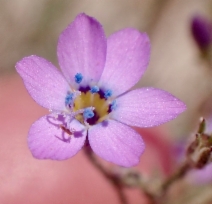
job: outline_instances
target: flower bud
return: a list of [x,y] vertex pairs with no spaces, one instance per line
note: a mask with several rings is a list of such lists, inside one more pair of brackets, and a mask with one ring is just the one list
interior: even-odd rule
[[198,134],[196,135],[196,139],[191,143],[187,150],[187,156],[189,161],[191,165],[192,166],[196,168],[202,168],[209,162],[211,154],[212,139],[211,136],[205,135],[207,134],[201,133],[203,134]]
[[191,28],[192,34],[196,42],[201,50],[203,50],[207,49],[210,44],[211,44],[212,40],[212,26],[211,22],[204,18],[205,17],[200,16],[196,16],[192,18]]

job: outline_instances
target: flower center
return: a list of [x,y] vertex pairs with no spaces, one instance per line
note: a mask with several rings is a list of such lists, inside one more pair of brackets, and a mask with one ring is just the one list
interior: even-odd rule
[[[99,123],[107,119],[108,115],[116,108],[116,102],[115,100],[111,100],[112,92],[110,89],[106,90],[101,89],[97,86],[79,86],[78,90],[76,90],[72,92],[68,92],[66,97],[65,99],[65,103],[66,107],[70,110],[70,113],[66,114],[67,115],[66,120],[67,126],[69,129],[68,125],[70,121],[74,118],[81,122],[83,124],[88,125],[86,124],[93,125]],[[75,76],[75,81],[78,85],[82,82],[83,78],[82,74],[78,72]]]
[[[101,96],[101,92],[103,92],[96,87],[94,88],[86,87],[88,88],[80,88],[81,94],[76,97],[74,101],[73,107],[73,111],[75,112],[79,110],[89,108],[87,107],[92,107],[94,108],[93,113],[94,113],[93,117],[88,118],[87,121],[90,125],[93,125],[97,123],[101,122],[106,119],[110,111],[110,104],[107,99]],[[82,123],[83,123],[84,119],[83,114],[79,114],[74,117]],[[94,90],[98,90],[97,92]]]

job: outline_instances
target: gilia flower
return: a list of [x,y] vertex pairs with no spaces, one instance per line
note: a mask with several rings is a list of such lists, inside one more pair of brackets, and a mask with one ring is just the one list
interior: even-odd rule
[[132,86],[136,84],[146,69],[149,61],[150,53],[150,43],[147,35],[131,28],[124,29],[115,33],[106,39],[102,26],[98,21],[84,14],[80,14],[76,18],[60,35],[57,50],[58,59],[62,74],[49,61],[37,56],[31,56],[24,58],[16,64],[17,72],[20,74],[29,93],[36,102],[42,106],[49,109],[51,113],[37,120],[31,127],[28,136],[28,144],[33,156],[39,159],[44,159],[63,160],[71,157],[77,153],[83,146],[87,136],[90,145],[94,152],[102,158],[106,160],[122,166],[128,167],[138,164],[139,159],[145,148],[144,143],[140,135],[128,126],[148,127],[159,125],[172,119],[185,110],[185,105],[179,100],[167,92],[153,88],[143,88],[127,92]]

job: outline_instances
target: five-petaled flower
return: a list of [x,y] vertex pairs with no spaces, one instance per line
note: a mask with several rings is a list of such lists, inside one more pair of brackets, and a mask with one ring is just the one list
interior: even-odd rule
[[128,90],[136,84],[146,69],[150,58],[150,43],[147,35],[131,28],[124,29],[113,34],[107,39],[106,38],[101,24],[95,19],[84,14],[79,14],[76,18],[62,33],[59,38],[57,50],[58,60],[63,74],[52,64],[43,58],[34,55],[24,58],[16,64],[17,71],[21,76],[29,93],[36,102],[42,106],[49,109],[51,113],[42,117],[31,126],[28,136],[28,144],[33,156],[39,159],[44,159],[63,160],[71,157],[77,153],[83,146],[87,136],[90,145],[94,152],[102,158],[106,160],[122,166],[128,167],[138,164],[141,155],[145,148],[144,142],[139,134],[129,126],[148,127],[156,126],[175,118],[179,114],[185,110],[185,105],[179,100],[165,91],[153,88],[143,88],[130,91]]

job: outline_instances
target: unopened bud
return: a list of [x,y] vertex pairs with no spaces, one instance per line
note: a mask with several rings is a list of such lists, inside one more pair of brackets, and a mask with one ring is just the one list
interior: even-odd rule
[[195,167],[196,168],[202,168],[209,162],[211,154],[212,139],[211,136],[209,136],[205,134],[196,134],[196,138],[195,139],[190,145],[187,150],[187,155],[188,159],[190,162],[191,166]]
[[201,16],[196,16],[192,19],[191,28],[192,34],[196,42],[201,50],[206,50],[211,43],[212,39],[212,25],[210,21],[209,21],[205,18]]
[[200,134],[204,133],[206,128],[206,122],[204,118],[202,117],[201,116],[200,121],[198,132]]

